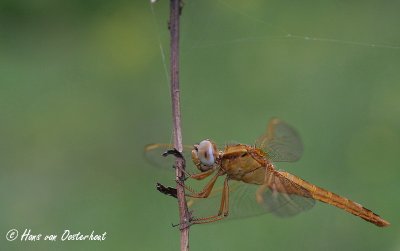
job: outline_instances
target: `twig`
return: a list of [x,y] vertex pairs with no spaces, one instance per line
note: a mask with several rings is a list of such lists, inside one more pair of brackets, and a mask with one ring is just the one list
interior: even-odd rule
[[[183,151],[182,139],[181,126],[180,103],[179,74],[179,21],[181,9],[181,0],[170,0],[170,14],[169,27],[171,38],[170,58],[171,76],[171,88],[172,110],[173,124],[174,144],[174,148],[181,152]],[[181,234],[180,241],[181,251],[189,250],[189,220],[190,216],[187,207],[184,188],[182,184],[184,181],[184,174],[182,170],[184,170],[185,166],[182,158],[176,158],[176,174],[177,188],[176,186],[179,209],[180,227]]]

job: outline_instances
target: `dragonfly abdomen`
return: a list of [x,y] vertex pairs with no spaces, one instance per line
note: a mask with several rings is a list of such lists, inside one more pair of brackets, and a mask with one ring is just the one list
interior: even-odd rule
[[389,223],[376,214],[370,210],[364,207],[360,204],[331,192],[321,188],[315,186],[317,190],[313,194],[313,198],[326,203],[337,207],[343,209],[348,212],[360,217],[365,220],[370,222],[378,226],[383,227],[389,225]]
[[358,203],[341,196],[312,184],[295,176],[285,172],[279,172],[279,173],[298,185],[309,191],[310,194],[313,199],[335,206],[355,215],[360,217],[365,220],[374,224],[380,227],[388,226],[390,223],[383,219],[378,215]]

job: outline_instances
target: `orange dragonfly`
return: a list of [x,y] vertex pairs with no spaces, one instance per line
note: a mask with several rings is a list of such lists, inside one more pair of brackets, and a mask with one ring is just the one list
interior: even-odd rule
[[[189,178],[196,180],[202,180],[214,174],[201,191],[197,192],[186,184],[187,196],[191,198],[188,202],[188,206],[196,213],[210,210],[217,200],[219,201],[219,209],[213,207],[214,212],[206,216],[192,219],[191,224],[200,224],[213,222],[224,219],[229,215],[229,218],[252,216],[270,212],[282,217],[295,215],[312,207],[317,200],[340,208],[380,227],[387,227],[390,223],[360,204],[310,183],[287,172],[275,169],[274,162],[290,162],[297,161],[301,156],[303,149],[302,143],[298,134],[291,126],[281,120],[275,118],[270,120],[266,132],[256,142],[255,146],[240,144],[230,144],[225,146],[223,150],[218,150],[216,144],[210,140],[204,140],[192,147],[185,146],[186,154],[191,153],[191,158],[195,166],[200,172],[195,174],[187,173]],[[147,156],[166,149],[171,149],[171,145],[165,144],[153,144],[147,146],[145,150]],[[218,178],[225,176],[222,188],[213,189]]]

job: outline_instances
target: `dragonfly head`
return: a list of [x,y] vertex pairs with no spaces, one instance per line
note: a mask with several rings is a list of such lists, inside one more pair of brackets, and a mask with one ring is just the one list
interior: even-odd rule
[[194,145],[194,147],[192,151],[192,159],[198,169],[203,172],[210,170],[214,165],[216,162],[218,156],[218,152],[216,146],[212,141],[208,140],[202,140],[198,145]]

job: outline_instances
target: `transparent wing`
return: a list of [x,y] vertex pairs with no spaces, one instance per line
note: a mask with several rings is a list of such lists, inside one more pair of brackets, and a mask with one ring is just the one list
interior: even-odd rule
[[[268,212],[264,208],[257,204],[255,198],[255,193],[258,186],[244,183],[237,181],[229,181],[229,214],[226,220],[248,217],[259,215],[263,214]],[[202,199],[194,198],[189,198],[188,203],[189,209],[192,213],[195,218],[199,218],[212,216],[217,214],[220,207],[222,195],[222,186],[217,187],[219,188],[214,188],[212,194],[207,198]]]
[[[298,184],[282,175],[283,172],[275,171],[267,175],[266,183],[260,186],[259,190],[257,192],[257,202],[263,207],[267,210],[271,211],[278,216],[282,217],[293,216],[303,211],[307,210],[311,208],[315,205],[315,201],[312,197],[311,192]],[[290,176],[294,179],[298,178],[294,176]]]
[[[287,217],[292,216],[309,209],[313,207],[315,202],[308,191],[282,176],[278,172],[272,174],[269,178],[268,183],[261,185],[250,184],[237,181],[229,180],[229,214],[227,219],[233,219],[256,216],[267,213],[272,213],[277,216],[282,217]],[[213,191],[209,198],[203,199],[189,199],[188,202],[189,207],[195,217],[205,217],[217,214],[221,201],[222,193],[222,186]]]
[[[150,144],[145,146],[144,151],[144,156],[147,161],[154,166],[164,169],[174,171],[173,167],[175,163],[175,156],[169,156],[165,157],[161,155],[168,150],[174,149],[172,144],[155,143],[157,144]],[[184,145],[182,154],[186,161],[186,170],[190,173],[197,173],[198,171],[192,162],[191,153],[193,147],[188,145]]]
[[303,147],[301,139],[296,130],[282,120],[276,118],[272,118],[269,122],[266,132],[256,141],[256,146],[264,150],[268,155],[269,159],[276,162],[291,162],[299,160],[301,156],[303,151]]

